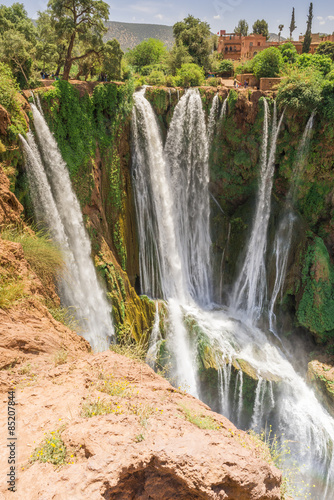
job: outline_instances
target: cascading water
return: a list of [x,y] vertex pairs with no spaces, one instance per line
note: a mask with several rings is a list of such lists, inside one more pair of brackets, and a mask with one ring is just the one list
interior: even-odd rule
[[208,143],[204,112],[200,95],[198,90],[188,90],[176,107],[167,136],[165,148],[165,154],[173,196],[173,206],[175,225],[175,233],[182,261],[182,270],[187,291],[196,302],[208,306],[211,302],[212,296],[211,281],[210,250],[211,242],[209,230],[210,226],[209,179],[208,150]]
[[218,117],[219,109],[219,96],[217,92],[214,97],[212,103],[209,116],[208,123],[208,136],[209,144],[212,140],[217,121]]
[[263,136],[261,166],[261,173],[255,216],[250,238],[244,262],[234,287],[231,304],[231,309],[237,312],[242,311],[247,322],[255,323],[260,318],[266,294],[266,268],[265,261],[267,245],[267,234],[271,208],[271,196],[275,163],[276,144],[284,113],[283,113],[277,125],[277,116],[276,103],[274,103],[274,109],[271,136],[271,142],[268,156],[269,116],[268,103],[264,98],[264,115]]
[[293,212],[293,208],[295,201],[298,184],[301,172],[304,166],[308,150],[314,120],[315,112],[313,112],[307,123],[301,142],[298,149],[296,162],[293,170],[292,181],[290,185],[290,189],[288,194],[285,208],[275,236],[274,247],[273,253],[275,257],[276,276],[273,290],[268,310],[269,328],[276,336],[276,318],[274,310],[278,295],[282,291],[286,275],[289,254],[292,238],[294,224],[297,218]]
[[68,307],[72,307],[82,329],[82,334],[90,343],[93,349],[101,351],[107,349],[114,334],[114,330],[111,317],[111,308],[98,281],[91,257],[91,249],[90,242],[84,227],[82,215],[78,201],[72,189],[67,167],[61,156],[54,138],[49,129],[43,116],[35,104],[31,104],[38,141],[38,146],[31,131],[27,135],[27,140],[21,137],[26,155],[28,178],[30,185],[31,193],[37,219],[47,227],[54,241],[58,244],[64,255],[65,269],[59,280],[59,286],[62,303]]
[[174,356],[176,375],[179,384],[185,385],[192,394],[197,395],[197,388],[192,349],[188,340],[180,303],[190,300],[187,288],[187,277],[183,269],[179,246],[177,240],[175,207],[171,187],[171,177],[167,168],[160,130],[151,106],[144,96],[145,89],[134,94],[135,105],[133,111],[133,172],[138,225],[141,279],[141,287],[143,292],[156,298],[160,297],[168,300],[170,328],[169,341],[170,348]]
[[[210,239],[203,222],[208,219],[209,193],[205,186],[208,179],[206,168],[207,148],[199,135],[207,138],[205,126],[193,122],[202,117],[195,91],[187,91],[176,108],[164,152],[156,118],[142,91],[135,94],[135,106],[133,120],[134,174],[140,250],[142,291],[155,290],[155,296],[167,299],[170,313],[167,338],[172,338],[177,378],[186,380],[186,371],[191,372],[190,384],[195,382],[190,392],[197,393],[194,353],[184,326],[184,321],[196,323],[201,341],[205,340],[217,362],[218,370],[218,398],[224,413],[244,428],[252,426],[260,431],[269,422],[278,434],[285,433],[285,439],[290,441],[293,457],[306,466],[303,477],[317,486],[311,491],[324,500],[334,497],[333,466],[334,421],[318,401],[313,392],[295,371],[280,349],[274,346],[266,334],[253,324],[263,303],[264,289],[266,243],[276,144],[282,118],[277,125],[276,110],[274,113],[270,149],[268,145],[269,118],[267,105],[264,101],[264,120],[261,179],[256,212],[251,239],[252,252],[249,252],[242,271],[246,284],[244,289],[241,277],[235,289],[235,304],[249,312],[252,320],[231,318],[227,309],[210,308],[211,281],[209,251]],[[251,416],[246,417],[246,389],[240,365],[248,368],[258,382],[254,392]],[[199,157],[195,156],[196,147],[190,141],[194,139],[204,145]],[[232,392],[231,387],[232,372],[236,367],[238,375]],[[194,216],[199,207],[204,207],[204,215],[195,221]],[[194,207],[189,197],[191,192],[198,205]],[[188,233],[194,223],[193,234]],[[197,262],[201,270],[193,268]],[[196,172],[191,168],[196,164]],[[234,401],[229,401],[234,393]],[[249,293],[253,296],[248,300]]]

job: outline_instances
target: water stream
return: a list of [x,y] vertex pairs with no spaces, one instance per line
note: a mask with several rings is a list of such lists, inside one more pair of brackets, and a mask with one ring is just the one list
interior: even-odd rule
[[70,307],[81,326],[82,334],[90,343],[93,349],[99,351],[107,349],[110,341],[114,336],[114,329],[111,316],[111,307],[107,300],[105,293],[98,281],[94,265],[91,256],[91,249],[89,237],[86,233],[79,203],[72,189],[67,166],[63,160],[54,138],[38,106],[31,104],[34,120],[37,142],[32,132],[27,133],[27,140],[21,137],[26,155],[28,179],[34,207],[37,220],[48,229],[53,239],[59,246],[63,253],[65,264],[65,269],[59,279],[59,290],[63,306]]
[[[259,431],[270,423],[278,435],[289,441],[293,457],[303,466],[298,478],[312,484],[309,490],[324,499],[333,497],[333,461],[334,421],[318,401],[313,392],[296,372],[280,348],[272,344],[272,338],[256,326],[267,295],[266,273],[267,234],[270,215],[276,145],[283,117],[278,120],[275,106],[271,126],[268,105],[264,99],[263,141],[258,194],[254,219],[247,252],[234,288],[231,306],[218,308],[212,302],[209,221],[208,158],[208,138],[199,93],[195,90],[188,91],[180,100],[175,110],[164,148],[156,118],[143,90],[136,94],[133,121],[134,167],[133,171],[138,223],[141,267],[143,271],[141,284],[142,292],[166,299],[169,307],[169,318],[167,338],[172,354],[177,381],[186,381],[191,393],[204,398],[197,381],[197,344],[205,342],[215,359],[218,367],[217,377],[218,399],[221,411],[238,425],[246,429],[251,427]],[[239,366],[241,362],[258,380],[253,396],[253,406],[249,417],[245,417],[244,378]],[[197,325],[194,332],[185,327],[190,323]],[[236,369],[233,392],[231,388],[232,375]],[[289,458],[285,467],[292,468]]]

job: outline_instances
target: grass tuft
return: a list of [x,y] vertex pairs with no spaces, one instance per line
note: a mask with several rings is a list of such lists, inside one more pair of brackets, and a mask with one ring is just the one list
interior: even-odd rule
[[21,244],[23,249],[24,255],[31,267],[42,282],[46,286],[50,285],[64,268],[64,262],[62,254],[60,250],[52,241],[47,233],[42,231],[36,231],[34,234],[26,230],[21,230],[13,226],[9,226],[2,231],[1,235],[3,239]]
[[192,423],[198,427],[202,429],[213,430],[218,430],[223,426],[220,424],[211,417],[203,414],[198,414],[184,405],[180,403],[180,408],[181,408],[187,420]]
[[54,465],[62,465],[65,463],[66,455],[67,451],[64,443],[61,437],[61,432],[57,430],[48,434],[44,440],[34,451],[30,458],[30,461],[33,462],[39,461],[44,463],[47,462],[51,463]]

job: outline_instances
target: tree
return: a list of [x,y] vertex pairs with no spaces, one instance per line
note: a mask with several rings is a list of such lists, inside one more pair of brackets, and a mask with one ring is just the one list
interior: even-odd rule
[[133,49],[129,51],[126,56],[129,63],[134,67],[136,71],[140,71],[143,67],[160,63],[165,58],[167,54],[167,50],[163,42],[160,40],[152,38],[147,39],[149,40],[145,40],[139,44]]
[[181,68],[182,65],[193,62],[193,60],[188,51],[187,47],[184,46],[182,42],[180,42],[179,45],[175,44],[172,49],[169,53],[167,59],[167,64],[169,73],[176,76],[177,69]]
[[212,49],[212,42],[209,24],[199,20],[190,15],[182,21],[173,25],[173,32],[175,39],[177,45],[183,44],[187,49],[194,62],[207,69],[209,65],[209,55]]
[[[68,80],[73,62],[83,59],[94,53],[99,54],[103,49],[102,35],[106,30],[103,20],[107,21],[109,16],[109,5],[102,0],[49,0],[48,6],[50,10],[53,23],[58,36],[65,36],[67,43],[67,50],[65,58],[63,79]],[[86,42],[86,49],[83,54],[75,55],[72,54],[76,41],[81,39]]]
[[281,51],[283,58],[284,63],[288,63],[292,64],[296,62],[298,55],[296,47],[291,42],[287,42],[279,46],[279,50]]
[[295,9],[293,6],[291,21],[289,29],[290,31],[290,39],[292,39],[292,34],[293,32],[297,27],[295,23]]
[[334,60],[334,42],[326,41],[320,43],[316,51],[317,54],[330,56],[333,62]]
[[[13,29],[9,29],[2,38],[0,35],[0,57],[2,61],[11,65],[14,76],[16,76],[21,87],[29,88],[29,79],[32,62],[31,56],[32,56],[34,49],[33,44],[26,39],[23,33]],[[25,85],[22,81],[21,83],[18,72],[22,74],[25,81]]]
[[266,37],[267,40],[269,37],[268,23],[263,19],[261,20],[257,20],[253,25],[252,30],[253,28],[253,33],[256,34],[262,35]]
[[233,61],[228,59],[224,59],[220,64],[218,72],[223,75],[226,74],[229,76],[232,76],[234,71],[234,68]]
[[0,34],[3,35],[10,30],[15,30],[23,35],[26,40],[31,43],[34,43],[36,38],[36,30],[32,21],[28,17],[28,15],[24,8],[24,5],[19,3],[14,3],[12,6],[8,7],[0,4]]
[[[37,27],[37,35],[38,43],[36,49],[36,55],[37,59],[42,59],[43,67],[45,66],[56,65],[56,74],[60,74],[61,68],[64,64],[66,55],[66,47],[67,43],[65,34],[60,35],[54,30],[50,11],[38,12]],[[46,52],[50,53],[46,63],[43,58]],[[51,50],[55,47],[55,51]]]
[[280,44],[281,33],[284,27],[283,23],[282,25],[281,23],[278,27],[279,31],[279,36],[278,34],[279,38],[279,42]]
[[309,8],[309,12],[308,16],[306,33],[305,33],[303,45],[302,49],[302,53],[307,53],[309,52],[312,39],[312,34],[311,30],[312,30],[313,10],[313,4],[311,1]]
[[124,54],[120,47],[119,43],[115,38],[105,44],[103,52],[103,60],[102,71],[107,74],[108,80],[120,80],[122,75],[122,59]]
[[241,36],[247,36],[249,27],[248,24],[245,19],[240,19],[242,20],[239,20],[238,24],[234,29],[234,33],[239,34],[241,34]]
[[253,60],[253,72],[257,79],[264,78],[268,78],[277,77],[280,73],[283,68],[284,63],[283,61],[283,57],[279,49],[275,47],[270,47],[258,53]]
[[193,63],[189,63],[187,64],[183,64],[181,68],[177,70],[177,74],[176,81],[179,86],[187,87],[194,86],[199,86],[203,84],[205,79],[204,69]]
[[297,66],[302,69],[307,68],[313,68],[313,70],[320,72],[323,76],[329,73],[332,67],[332,61],[330,57],[325,55],[305,53],[300,55],[297,62]]

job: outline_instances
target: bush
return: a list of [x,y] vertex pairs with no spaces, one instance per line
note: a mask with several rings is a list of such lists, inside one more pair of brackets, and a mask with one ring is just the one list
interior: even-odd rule
[[205,78],[204,69],[193,63],[186,63],[188,64],[183,64],[179,70],[177,70],[177,74],[176,81],[177,85],[184,87],[201,86],[204,82]]
[[322,103],[321,75],[320,74],[309,69],[302,71],[294,69],[283,78],[278,88],[277,101],[281,108],[286,107],[295,111],[310,113],[313,110],[317,109]]
[[254,59],[253,60],[247,61],[239,65],[235,68],[235,72],[236,76],[238,74],[253,73]]
[[167,76],[166,77],[166,81],[165,83],[167,87],[175,87],[176,85],[176,81],[175,77],[171,76],[173,75],[169,75]]
[[291,42],[287,42],[284,44],[279,46],[279,51],[280,49],[283,59],[284,63],[288,63],[292,64],[296,62],[298,55],[296,48]]
[[316,51],[316,54],[324,55],[329,56],[334,62],[334,42],[326,41],[320,43]]
[[148,84],[151,85],[165,85],[166,80],[165,76],[163,72],[158,70],[153,70],[147,77],[146,79]]
[[259,79],[262,78],[270,78],[278,76],[282,70],[284,65],[282,53],[278,48],[274,47],[270,47],[264,50],[254,57],[253,68],[254,75]]
[[325,75],[331,71],[332,67],[332,61],[330,57],[325,55],[317,54],[311,55],[313,54],[309,54],[303,53],[305,54],[300,55],[297,61],[297,66],[302,69],[303,68],[311,68],[319,72],[323,75]]
[[330,120],[334,120],[334,71],[332,71],[333,77],[329,80],[324,80],[322,84],[322,96],[323,100],[322,107],[322,111],[325,117]]
[[47,286],[54,282],[55,278],[64,266],[64,260],[61,252],[52,242],[47,234],[40,231],[35,234],[33,234],[27,231],[21,231],[11,227],[4,230],[1,235],[3,239],[20,243],[22,246],[24,253],[26,259],[36,274],[41,280],[43,284]]
[[165,76],[168,72],[168,69],[166,65],[162,64],[151,64],[153,65],[148,65],[141,68],[140,73],[141,75],[146,76],[150,75],[153,71],[159,71],[164,73]]
[[234,69],[233,61],[228,59],[226,59],[222,61],[219,66],[218,71],[221,74],[226,74],[232,77]]
[[205,86],[211,86],[216,87],[222,84],[220,78],[210,77],[211,78],[207,78],[204,83]]
[[167,50],[163,42],[159,40],[152,38],[147,39],[149,40],[145,40],[139,44],[133,49],[126,54],[126,58],[129,63],[139,72],[142,68],[149,65],[156,64],[160,63],[163,58],[167,56]]
[[27,126],[22,113],[21,112],[21,107],[17,95],[19,91],[19,88],[9,66],[1,62],[0,63],[0,104],[10,113],[12,124],[10,128],[10,132],[13,137],[9,137],[9,139],[16,138],[19,133],[23,134],[27,131]]

